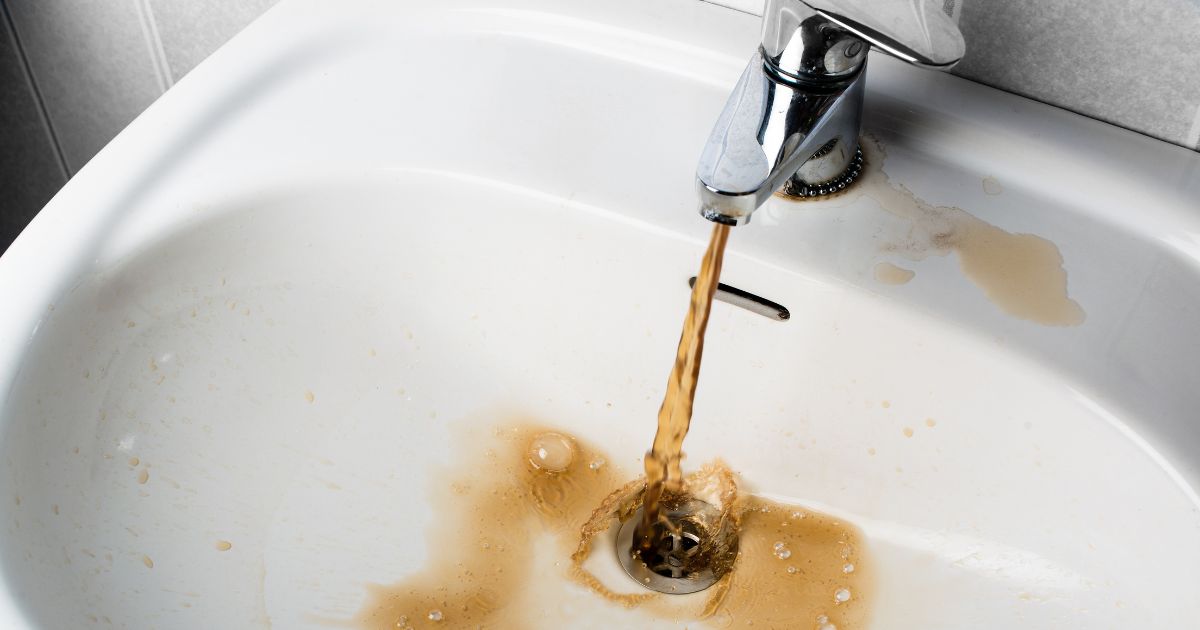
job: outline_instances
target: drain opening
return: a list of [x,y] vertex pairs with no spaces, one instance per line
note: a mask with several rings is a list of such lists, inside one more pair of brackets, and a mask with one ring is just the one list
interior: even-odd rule
[[[782,305],[776,302],[723,283],[719,283],[715,296],[716,300],[740,307],[773,320],[784,321],[790,319],[790,311]],[[689,287],[694,287],[697,278],[693,276],[688,280]]]
[[[666,512],[667,523],[654,523],[648,532],[643,530],[643,509],[639,508],[620,528],[616,545],[618,559],[628,575],[648,589],[668,594],[687,594],[702,591],[719,581],[733,566],[737,553],[738,539],[722,512],[710,504],[693,498],[677,497],[662,504]],[[638,544],[645,539],[647,544]]]

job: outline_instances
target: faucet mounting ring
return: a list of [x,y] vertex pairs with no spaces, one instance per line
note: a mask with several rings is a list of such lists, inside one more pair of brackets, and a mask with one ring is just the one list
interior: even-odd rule
[[[838,176],[826,181],[817,183],[809,183],[794,177],[788,180],[779,193],[786,197],[806,200],[831,195],[843,191],[854,183],[861,174],[864,160],[862,149],[859,144],[846,169]],[[818,151],[813,157],[819,157],[822,151]]]

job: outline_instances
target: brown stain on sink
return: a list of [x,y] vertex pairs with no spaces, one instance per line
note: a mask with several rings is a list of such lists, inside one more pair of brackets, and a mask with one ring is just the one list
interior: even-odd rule
[[[883,168],[887,152],[877,139],[866,135],[861,143],[866,163],[861,177],[842,198],[852,200],[862,196],[871,197],[886,211],[907,221],[909,225],[906,235],[884,241],[882,251],[916,261],[933,256],[955,255],[965,276],[982,291],[988,299],[1003,311],[1017,318],[1049,326],[1074,326],[1083,323],[1085,316],[1083,308],[1069,296],[1067,274],[1059,248],[1053,242],[1034,234],[1010,232],[987,222],[957,207],[933,205],[918,197],[903,184],[891,180]],[[1000,194],[999,184],[984,183],[987,194]],[[886,278],[900,278],[889,271],[883,272]]]
[[959,256],[960,265],[966,276],[982,289],[991,301],[1010,314],[1023,319],[1047,325],[1070,326],[1081,324],[1085,318],[1085,313],[1078,303],[1069,297],[1067,277],[1060,251],[1054,243],[1033,234],[1013,234],[981,220],[964,221],[959,238],[952,246]]
[[903,268],[888,262],[880,262],[875,265],[873,269],[874,276],[877,281],[884,284],[897,285],[905,284],[912,280],[915,276],[915,272],[911,270]]
[[[865,628],[872,600],[872,573],[861,532],[847,522],[806,509],[744,494],[728,504],[741,518],[740,550],[732,571],[715,586],[692,596],[665,595],[642,589],[621,573],[618,593],[584,567],[584,561],[596,553],[595,561],[617,564],[616,551],[607,534],[623,510],[638,508],[645,479],[629,480],[607,463],[613,459],[584,441],[553,428],[524,424],[495,431],[491,440],[468,439],[480,452],[464,454],[449,473],[434,475],[434,520],[426,541],[428,552],[425,567],[394,584],[370,586],[368,600],[354,620],[360,627],[394,630],[408,628],[564,627],[571,621],[557,617],[555,606],[567,590],[586,585],[601,604],[640,611],[628,623],[637,625],[655,620],[726,627],[751,625],[763,628],[821,627],[829,623],[842,630]],[[716,463],[692,475],[719,475],[733,483],[733,472]]]
[[[425,569],[394,585],[370,587],[369,601],[356,618],[363,627],[392,630],[427,627],[530,627],[527,610],[519,605],[525,586],[534,580],[566,580],[566,560],[573,549],[575,533],[596,506],[619,483],[610,466],[589,466],[594,462],[609,459],[591,447],[567,435],[573,454],[561,472],[547,473],[530,465],[529,446],[536,436],[553,431],[535,425],[496,430],[488,449],[459,462],[453,475],[436,475],[433,499],[436,522],[428,537],[429,563]],[[533,575],[535,547],[550,540],[555,554],[563,558],[562,575]]]

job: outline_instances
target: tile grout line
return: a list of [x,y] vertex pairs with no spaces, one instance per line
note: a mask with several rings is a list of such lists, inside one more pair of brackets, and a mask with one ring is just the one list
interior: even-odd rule
[[140,26],[147,46],[147,50],[155,72],[157,82],[161,93],[165,93],[173,84],[172,74],[167,60],[152,8],[147,0],[135,0],[138,12]]
[[762,17],[759,13],[737,7],[730,6],[718,0],[699,0],[700,2],[717,6],[755,17]]
[[27,84],[34,98],[39,117],[46,132],[56,158],[57,163],[65,180],[70,180],[72,173],[67,162],[40,89],[39,88],[7,3],[0,1],[0,11],[3,15],[5,26],[13,42]]
[[1200,104],[1198,104],[1195,116],[1192,123],[1185,140],[1187,147],[1200,151]]

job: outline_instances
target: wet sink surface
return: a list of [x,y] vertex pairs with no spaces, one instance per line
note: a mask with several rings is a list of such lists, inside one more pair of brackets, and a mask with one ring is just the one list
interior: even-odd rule
[[[700,146],[757,37],[757,18],[702,2],[451,2],[436,8],[284,2],[164,97],[74,179],[0,261],[2,382],[4,627],[329,627],[355,617],[373,584],[395,583],[437,557],[425,543],[438,493],[432,475],[462,461],[465,434],[485,441],[496,426],[521,421],[554,426],[598,446],[631,479],[647,446],[707,225],[695,215],[691,174]],[[715,306],[688,454],[692,466],[721,456],[752,491],[829,512],[862,528],[874,563],[873,628],[1182,627],[1200,615],[1200,502],[1196,494],[1200,432],[1195,425],[1200,268],[1200,156],[951,77],[921,73],[881,57],[872,59],[864,128],[874,151],[875,183],[841,198],[800,206],[777,199],[732,235],[723,281],[788,306],[792,319],[781,323],[724,303]],[[1066,274],[1064,298],[1078,305],[1080,318],[1040,322],[1015,312],[966,264],[964,251],[938,243],[940,208],[960,208],[972,225],[1041,238],[1060,258],[1044,268]],[[533,618],[542,627],[650,624],[657,620],[567,588]],[[446,70],[471,67],[470,80]]]

